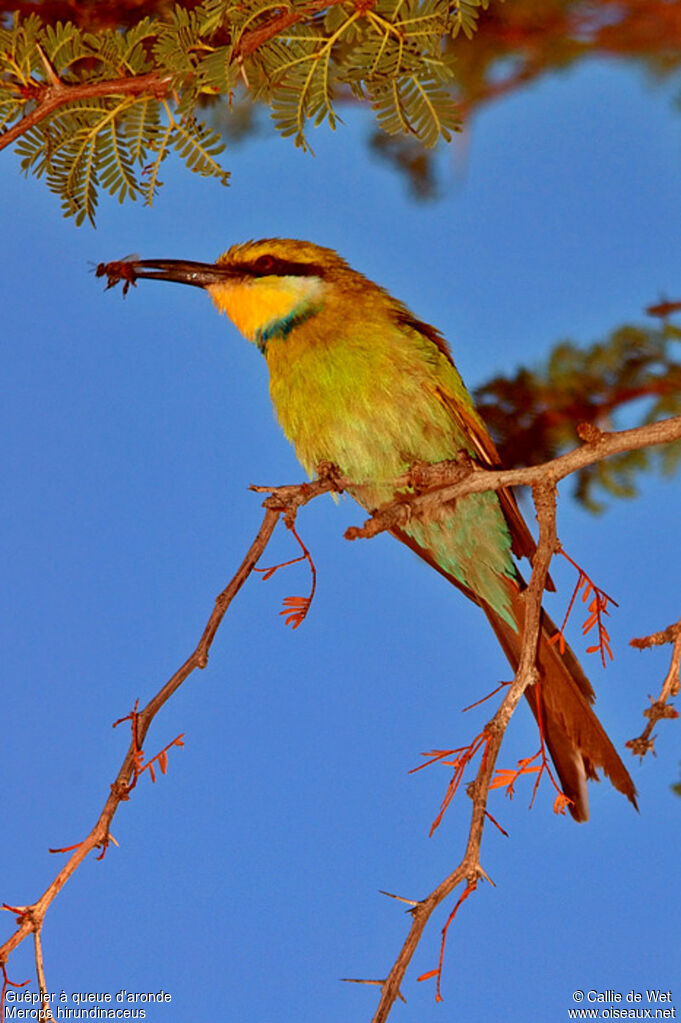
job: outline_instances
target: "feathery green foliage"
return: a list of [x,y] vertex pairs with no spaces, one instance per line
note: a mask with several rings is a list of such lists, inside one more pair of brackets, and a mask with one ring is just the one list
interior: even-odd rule
[[[680,66],[679,26],[674,4],[666,0],[623,3],[619,0],[601,0],[597,19],[582,0],[518,0],[489,4],[489,0],[204,0],[188,0],[173,7],[165,0],[145,0],[143,7],[151,15],[136,21],[139,0],[70,6],[75,24],[55,23],[60,4],[35,4],[42,15],[10,20],[11,3],[0,2],[0,148],[22,135],[30,137],[21,152],[25,172],[42,173],[78,222],[92,217],[101,185],[121,199],[141,197],[150,203],[159,183],[159,168],[170,149],[195,155],[193,169],[226,183],[228,176],[216,160],[221,147],[216,132],[200,127],[205,108],[226,141],[242,137],[255,122],[254,110],[268,108],[279,131],[309,150],[309,130],[326,122],[332,129],[339,121],[338,104],[351,99],[373,109],[378,126],[372,145],[407,176],[416,195],[436,193],[429,147],[450,137],[461,116],[543,74],[603,51],[637,63],[658,75],[674,73]],[[125,96],[137,102],[117,106]],[[118,18],[120,31],[109,27]],[[50,167],[55,150],[60,158]]]
[[452,33],[454,37],[461,31],[470,40],[472,39],[477,27],[479,8],[487,9],[488,5],[488,0],[484,0],[480,3],[476,3],[475,0],[454,0],[452,7],[453,24]]
[[[605,340],[583,349],[568,341],[555,345],[545,365],[532,370],[522,366],[512,377],[497,377],[476,390],[476,401],[494,437],[504,464],[509,467],[539,463],[574,447],[579,442],[576,425],[586,422],[604,429],[633,427],[681,414],[681,363],[679,353],[681,330],[668,322],[660,327],[622,326]],[[655,466],[666,475],[675,471],[681,459],[681,445],[678,441],[661,448],[627,452],[581,470],[576,476],[575,497],[591,511],[600,512],[604,506],[595,496],[600,492],[611,496],[632,497],[637,494],[636,481],[639,474]]]
[[373,107],[380,129],[392,135],[401,133],[429,147],[459,127],[451,90],[455,69],[445,51],[446,41],[461,30],[469,35],[476,23],[476,9],[488,0],[462,0],[451,7],[445,0],[378,0],[371,4],[316,0],[296,0],[284,6],[271,0],[206,0],[191,11],[179,5],[163,17],[145,18],[126,31],[107,29],[92,33],[70,23],[43,24],[36,14],[22,20],[18,15],[0,30],[0,128],[15,132],[22,171],[45,177],[48,187],[60,197],[64,214],[93,222],[99,193],[102,187],[121,201],[140,197],[150,204],[160,183],[159,170],[168,153],[174,149],[193,171],[226,182],[228,175],[216,158],[225,146],[218,133],[204,124],[198,110],[219,101],[229,106],[237,92],[269,107],[276,129],[309,150],[308,127],[337,124],[336,98],[351,95]]
[[[20,136],[16,146],[23,172],[45,177],[48,187],[61,198],[64,215],[73,215],[78,225],[87,217],[93,223],[99,191],[102,187],[121,201],[141,196],[150,204],[159,183],[158,169],[170,150],[175,149],[193,171],[225,181],[228,177],[215,158],[224,146],[217,132],[209,130],[194,118],[192,102],[185,108],[149,91],[137,93],[116,89],[115,82],[129,82],[158,68],[167,76],[166,91],[187,67],[196,25],[189,27],[187,13],[178,10],[165,32],[156,20],[144,19],[127,32],[109,30],[95,34],[84,32],[69,23],[44,26],[36,15],[22,21],[15,17],[12,27],[0,30],[0,123],[5,124],[31,113],[44,97],[66,90],[66,101]],[[74,86],[83,89],[80,99]]]

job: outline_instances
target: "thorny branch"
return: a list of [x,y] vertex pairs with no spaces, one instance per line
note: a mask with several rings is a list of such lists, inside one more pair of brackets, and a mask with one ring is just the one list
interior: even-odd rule
[[[484,730],[484,749],[476,777],[467,789],[473,805],[465,852],[458,866],[427,897],[412,903],[410,930],[386,979],[364,982],[381,986],[381,997],[372,1023],[386,1022],[416,947],[434,910],[462,883],[466,885],[445,926],[442,940],[461,903],[476,890],[479,880],[488,879],[479,858],[487,811],[487,800],[504,732],[525,689],[536,680],[536,654],[540,631],[541,605],[552,556],[559,548],[556,532],[557,483],[575,470],[619,452],[665,443],[681,438],[681,416],[630,430],[606,434],[592,427],[580,433],[585,445],[540,466],[516,470],[483,470],[464,458],[434,466],[419,466],[394,483],[402,491],[396,501],[378,510],[363,526],[346,530],[347,539],[372,536],[412,517],[428,513],[434,505],[449,502],[465,494],[518,485],[531,485],[539,530],[539,538],[526,595],[525,628],[518,670],[499,708]],[[264,519],[239,569],[217,599],[196,649],[142,710],[131,718],[137,731],[111,787],[111,791],[90,834],[77,847],[42,895],[31,906],[3,906],[17,915],[17,929],[0,948],[3,996],[8,986],[21,986],[7,979],[6,964],[9,954],[27,937],[33,934],[40,990],[46,990],[40,936],[45,915],[54,898],[93,849],[105,850],[113,837],[109,830],[120,803],[129,797],[143,741],[156,714],[195,669],[205,667],[212,642],[229,605],[256,566],[281,516],[290,527],[299,508],[322,493],[344,490],[352,481],[344,479],[333,466],[322,464],[317,479],[308,484],[274,487],[252,487],[257,492],[266,494]],[[665,705],[669,696],[678,693],[681,658],[681,621],[663,632],[632,643],[642,647],[673,641],[672,663],[657,704]],[[651,722],[642,739],[647,740],[654,724],[652,713],[655,705],[647,712]],[[438,968],[426,976],[437,976],[439,990],[442,962],[442,948]],[[415,493],[404,495],[404,487],[412,487]],[[668,711],[657,716],[673,716]]]

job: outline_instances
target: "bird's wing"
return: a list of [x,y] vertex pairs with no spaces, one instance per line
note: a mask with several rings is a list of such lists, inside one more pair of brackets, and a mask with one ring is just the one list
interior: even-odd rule
[[[495,445],[489,433],[476,413],[464,405],[445,389],[437,387],[437,398],[443,403],[456,421],[459,428],[469,440],[478,459],[482,465],[489,468],[498,469],[502,467],[501,461]],[[497,492],[500,503],[508,524],[512,540],[512,550],[516,557],[526,557],[531,560],[536,550],[536,543],[519,509],[512,491],[508,488],[503,488]]]
[[[456,422],[459,430],[469,441],[475,455],[483,466],[496,469],[503,467],[493,440],[471,401],[469,406],[449,388],[438,384],[436,388],[436,395]],[[526,557],[531,561],[536,550],[536,543],[519,509],[512,491],[507,488],[496,491],[511,534],[513,554],[518,558]],[[398,312],[397,319],[401,326],[411,328],[427,339],[447,362],[456,376],[464,395],[468,396],[452,357],[448,344],[436,328],[415,318],[404,308]],[[554,585],[549,577],[546,588],[553,591]]]

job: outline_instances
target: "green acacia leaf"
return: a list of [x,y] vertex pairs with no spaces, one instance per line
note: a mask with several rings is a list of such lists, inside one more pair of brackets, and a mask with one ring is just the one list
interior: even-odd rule
[[203,176],[217,178],[225,185],[229,177],[228,172],[222,168],[216,158],[224,149],[225,145],[218,133],[209,129],[204,125],[190,117],[185,117],[182,121],[174,123],[171,138],[172,145],[190,169]]

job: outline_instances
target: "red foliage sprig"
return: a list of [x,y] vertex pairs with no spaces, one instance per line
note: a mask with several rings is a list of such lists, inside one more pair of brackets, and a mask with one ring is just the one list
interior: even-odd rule
[[[434,763],[439,762],[455,768],[441,804],[440,811],[431,826],[429,833],[430,837],[438,827],[460,784],[467,766],[480,749],[484,746],[482,757],[484,761],[490,737],[487,731],[483,729],[468,746],[450,750],[432,750],[421,755],[430,758],[425,762],[412,769],[409,773],[414,773]],[[453,756],[454,760],[445,759]]]
[[[540,739],[540,748],[533,757],[518,759],[516,770],[510,769],[498,768],[490,783],[490,790],[501,787],[505,787],[508,798],[512,799],[515,793],[514,788],[516,782],[521,775],[536,774],[535,782],[533,788],[529,808],[533,807],[536,796],[542,776],[546,772],[557,794],[553,806],[554,813],[564,815],[566,807],[572,802],[561,790],[551,769],[547,753],[542,722],[540,691],[541,682],[535,683],[534,693],[537,709],[537,717]],[[541,758],[539,764],[534,764],[537,758]]]
[[175,746],[184,747],[184,733],[181,733],[158,753],[145,763],[143,749],[138,746],[137,737],[137,725],[139,700],[136,700],[134,708],[129,714],[115,722],[112,727],[116,727],[125,721],[131,721],[131,731],[134,756],[134,766],[132,778],[127,787],[127,791],[123,798],[128,799],[131,791],[135,787],[140,776],[145,770],[148,770],[153,784],[156,779],[154,767],[155,762],[163,774],[167,773],[168,750]]
[[306,561],[310,567],[311,577],[311,589],[307,597],[291,596],[284,598],[283,602],[284,608],[278,613],[285,618],[285,625],[291,625],[294,630],[302,624],[310,608],[316,589],[317,574],[315,564],[309,551],[295,529],[295,525],[291,522],[286,522],[286,526],[292,533],[302,551],[301,555],[288,561],[266,568],[255,568],[254,571],[262,574],[263,581],[270,579],[279,569]]
[[465,713],[474,708],[482,704],[494,696],[504,688],[513,684],[509,681],[502,681],[496,688],[480,699],[462,709],[462,713]]
[[[6,966],[4,962],[0,962],[0,968],[2,972],[2,987],[0,993],[0,1020],[5,1020],[5,1000],[8,987],[17,988],[22,988],[26,986],[30,983],[30,979],[23,982],[14,982],[10,980],[7,974]],[[14,911],[14,909],[3,902],[2,908]]]
[[444,1001],[441,994],[441,983],[444,954],[448,928],[453,921],[460,907],[472,892],[476,890],[476,883],[469,881],[449,916],[441,932],[441,939],[439,959],[437,968],[419,976],[416,980],[423,981],[437,976],[436,989],[436,1002]]
[[[114,728],[126,721],[131,721],[132,742],[134,761],[132,777],[119,798],[124,801],[128,800],[131,792],[135,787],[140,776],[145,770],[149,771],[152,783],[156,780],[154,764],[157,764],[162,774],[166,775],[168,762],[168,750],[175,746],[184,747],[184,732],[179,735],[148,761],[144,763],[144,750],[138,746],[137,736],[138,712],[139,700],[136,700],[133,710],[129,714],[113,723]],[[49,848],[49,852],[54,854],[70,852],[80,847],[84,843],[80,842],[67,847]],[[102,851],[96,859],[103,859],[106,853],[109,841],[113,841],[117,845],[113,835],[109,834],[106,842],[102,846]]]
[[[523,775],[535,774],[536,777],[529,806],[532,809],[542,776],[546,773],[557,793],[553,806],[554,812],[563,815],[571,800],[561,791],[551,768],[544,738],[540,702],[540,683],[536,683],[535,694],[540,741],[540,748],[533,756],[518,760],[516,769],[498,768],[489,786],[490,790],[505,787],[507,796],[512,799],[515,793],[515,782]],[[483,763],[489,736],[484,729],[468,746],[449,750],[433,750],[422,754],[427,760],[409,772],[414,773],[437,762],[453,767],[454,771],[441,804],[440,810],[430,829],[430,836],[436,830],[459,787],[467,766],[484,744]],[[467,710],[484,702],[509,683],[501,683],[494,691],[475,703],[463,709]],[[491,815],[486,814],[502,833],[506,835],[505,831]]]
[[595,584],[588,574],[560,547],[558,553],[563,555],[578,572],[578,578],[560,629],[549,640],[550,644],[558,643],[561,655],[565,652],[566,643],[564,631],[580,589],[583,589],[582,602],[590,601],[588,607],[588,616],[582,626],[582,633],[585,637],[595,625],[597,629],[598,642],[587,648],[587,653],[600,652],[603,668],[607,664],[606,655],[613,660],[609,634],[604,624],[603,618],[609,614],[608,605],[618,606],[617,602]]
[[[543,746],[535,755],[529,758],[522,758],[518,760],[516,769],[498,768],[490,784],[490,790],[497,788],[505,787],[507,796],[512,799],[515,793],[514,788],[516,782],[521,775],[536,773],[536,777],[529,806],[533,806],[541,778],[546,771],[557,793],[553,806],[554,814],[564,814],[566,808],[571,801],[560,789],[554,777],[550,767]],[[534,761],[541,756],[541,762],[534,765]]]

